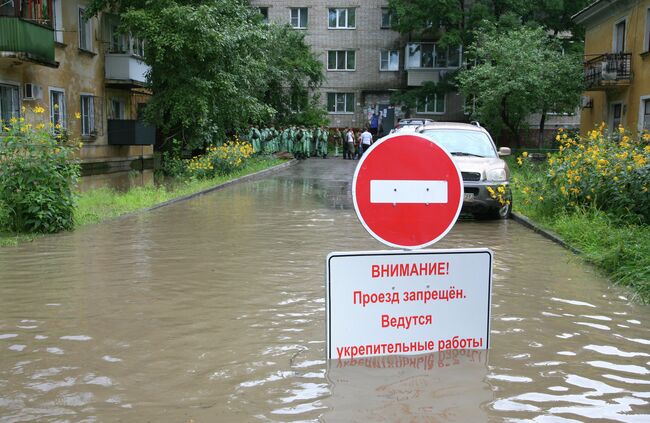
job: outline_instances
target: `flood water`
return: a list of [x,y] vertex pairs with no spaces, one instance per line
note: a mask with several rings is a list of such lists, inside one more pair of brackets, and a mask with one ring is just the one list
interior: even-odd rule
[[513,221],[460,221],[436,248],[490,247],[495,255],[490,351],[461,351],[419,356],[374,358],[351,362],[325,361],[324,261],[328,252],[386,249],[366,233],[356,218],[349,190],[354,161],[309,159],[266,179],[230,186],[224,190],[142,214],[0,250],[0,422],[305,422],[448,422],[510,421],[569,422],[590,420],[636,422],[650,422],[650,307],[632,304],[620,290],[563,249]]

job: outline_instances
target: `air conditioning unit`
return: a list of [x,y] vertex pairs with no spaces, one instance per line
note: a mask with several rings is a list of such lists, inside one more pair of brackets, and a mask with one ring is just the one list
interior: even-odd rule
[[31,83],[25,83],[24,86],[23,100],[37,100],[42,99],[42,87],[38,85]]

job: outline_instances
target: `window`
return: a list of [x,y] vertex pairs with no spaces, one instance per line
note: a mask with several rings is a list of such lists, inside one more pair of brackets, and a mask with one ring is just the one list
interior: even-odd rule
[[109,119],[125,119],[125,99],[117,97],[113,97],[110,101],[110,112]]
[[642,129],[645,129],[650,131],[650,99],[644,99],[642,105]]
[[298,29],[303,29],[307,28],[308,18],[308,8],[290,8],[290,22],[292,27]]
[[267,23],[269,22],[269,18],[268,14],[269,8],[267,7],[259,7],[259,12],[262,16],[262,18],[263,22]]
[[50,121],[55,128],[58,125],[63,128],[67,127],[66,126],[66,117],[65,98],[65,94],[63,90],[54,89],[50,89]]
[[349,50],[338,50],[334,51],[328,51],[328,59],[327,70],[355,70],[355,51]]
[[390,8],[381,8],[381,28],[384,29],[389,29],[392,27],[393,21],[393,16],[389,9]]
[[115,53],[119,54],[127,52],[128,47],[128,38],[126,34],[120,33],[118,29],[120,25],[116,22],[112,22],[110,25],[110,34],[109,53]]
[[464,100],[463,109],[464,115],[471,116],[475,115],[476,111],[477,100],[475,95],[470,95],[469,97],[465,97]]
[[409,43],[406,48],[407,50],[407,59],[406,66],[411,69],[418,68],[452,68],[460,66],[461,47],[453,47],[441,48],[432,43]]
[[623,53],[625,50],[626,20],[623,20],[615,24],[614,28],[613,45],[614,53]]
[[418,113],[431,114],[444,114],[446,109],[445,105],[446,103],[446,95],[442,95],[434,94],[435,95],[426,96],[424,101],[418,101],[416,109]]
[[53,13],[52,17],[54,32],[54,37],[56,42],[63,43],[63,24],[62,15],[63,17],[62,10],[62,0],[53,0]]
[[131,53],[136,56],[143,57],[144,57],[144,42],[141,38],[131,36]]
[[380,53],[380,71],[399,71],[399,50],[382,50]]
[[92,38],[91,40],[92,30],[91,21],[84,18],[85,9],[79,8],[78,24],[79,30],[79,48],[83,50],[90,51],[92,50]]
[[87,136],[92,135],[96,132],[95,121],[95,117],[94,96],[90,95],[81,95],[81,135]]
[[328,29],[355,29],[355,8],[330,8],[329,12]]
[[9,121],[12,117],[17,118],[20,116],[19,93],[19,87],[15,85],[0,84],[0,118],[2,125],[7,125]]
[[613,103],[610,107],[611,113],[611,131],[615,131],[618,128],[622,121],[622,111],[623,107],[622,103]]
[[329,113],[354,113],[354,93],[327,93],[327,99],[328,103],[327,105]]

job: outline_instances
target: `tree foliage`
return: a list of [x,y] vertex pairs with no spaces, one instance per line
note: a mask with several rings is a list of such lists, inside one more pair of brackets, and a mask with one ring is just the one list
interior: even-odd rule
[[263,23],[258,12],[242,0],[93,0],[89,7],[89,15],[108,10],[118,12],[121,17],[121,28],[145,40],[145,61],[151,68],[147,79],[154,95],[146,108],[145,119],[154,124],[169,137],[181,139],[186,148],[191,149],[206,145],[215,139],[223,139],[228,131],[240,129],[249,124],[268,122],[277,117],[282,122],[291,120],[291,115],[314,105],[310,100],[312,89],[322,82],[322,65],[305,44],[302,35],[284,28]]
[[582,65],[580,56],[563,54],[557,40],[551,37],[543,29],[522,27],[502,33],[493,26],[478,33],[474,43],[469,47],[468,54],[478,63],[458,76],[461,92],[467,97],[473,96],[476,100],[476,113],[478,118],[487,123],[495,132],[504,127],[508,129],[518,142],[521,125],[531,113],[542,111],[543,117],[548,111],[563,112],[572,111],[578,103],[580,93],[582,89]]

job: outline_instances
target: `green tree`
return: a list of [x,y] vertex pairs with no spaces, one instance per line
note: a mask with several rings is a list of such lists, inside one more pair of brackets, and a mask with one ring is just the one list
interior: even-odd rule
[[121,29],[145,40],[145,61],[150,67],[148,82],[153,95],[145,111],[145,119],[156,126],[171,139],[180,139],[184,149],[194,149],[224,138],[228,131],[241,129],[251,123],[269,122],[277,115],[284,120],[292,111],[309,104],[310,91],[323,79],[320,63],[305,45],[302,36],[276,26],[264,24],[258,12],[242,0],[92,0],[87,14],[92,15],[108,9],[121,15]]
[[477,106],[476,115],[496,132],[505,126],[520,146],[520,131],[527,117],[534,112],[542,112],[542,131],[546,113],[550,111],[570,111],[577,105],[582,87],[582,67],[580,58],[570,55],[564,55],[556,39],[549,37],[545,30],[524,27],[504,33],[499,32],[492,26],[481,32],[467,52],[478,64],[462,72],[458,79],[461,91],[467,97],[475,97]]

